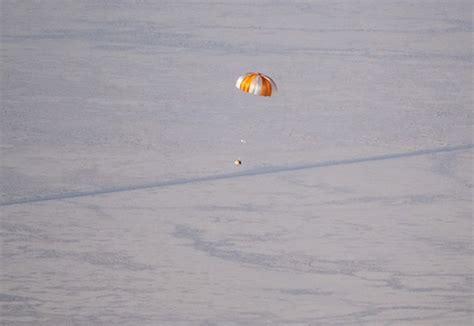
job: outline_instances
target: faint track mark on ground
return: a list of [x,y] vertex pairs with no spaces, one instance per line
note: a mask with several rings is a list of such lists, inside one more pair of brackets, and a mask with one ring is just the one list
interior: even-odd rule
[[115,193],[166,187],[230,179],[288,172],[321,168],[365,163],[369,162],[399,159],[428,155],[446,153],[464,150],[469,150],[474,148],[474,144],[466,144],[462,145],[441,147],[437,148],[373,156],[349,159],[324,161],[316,163],[312,163],[296,165],[278,166],[268,166],[230,173],[220,174],[191,178],[186,178],[163,181],[145,184],[106,188],[93,191],[75,192],[48,195],[23,198],[2,202],[1,201],[0,206],[7,206],[48,201],[68,199],[73,198],[94,196]]

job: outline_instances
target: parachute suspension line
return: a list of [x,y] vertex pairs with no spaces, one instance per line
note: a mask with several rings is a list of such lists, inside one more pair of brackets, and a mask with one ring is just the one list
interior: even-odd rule
[[[244,92],[259,96],[269,97],[274,95],[277,91],[277,86],[275,82],[270,77],[258,72],[250,72],[238,78],[235,84],[236,88],[237,88]],[[241,165],[242,163],[239,156],[239,158],[233,162],[236,165]],[[243,145],[247,143],[246,139],[241,139],[241,144]],[[250,121],[248,121],[247,126],[250,126]],[[246,119],[250,119],[249,117]]]

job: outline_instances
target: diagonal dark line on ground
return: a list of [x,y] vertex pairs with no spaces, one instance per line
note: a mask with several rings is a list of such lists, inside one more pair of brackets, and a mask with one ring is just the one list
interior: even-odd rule
[[375,156],[338,160],[327,161],[297,165],[281,166],[270,166],[230,173],[205,176],[201,177],[177,179],[165,181],[160,181],[152,183],[111,188],[106,188],[93,191],[75,192],[23,198],[9,201],[1,202],[0,206],[7,206],[66,199],[116,193],[155,188],[159,188],[220,180],[280,173],[311,169],[321,168],[334,166],[355,164],[378,161],[407,158],[426,155],[451,152],[470,149],[474,148],[474,144],[463,144],[465,145],[451,146],[407,152],[402,152]]

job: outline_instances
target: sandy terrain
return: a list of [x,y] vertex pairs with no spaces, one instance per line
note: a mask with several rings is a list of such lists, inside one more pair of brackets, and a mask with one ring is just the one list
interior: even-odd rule
[[[4,1],[1,5],[0,210],[1,217],[0,318],[3,325],[467,325],[473,324],[472,79],[472,3],[468,1],[218,1]],[[271,75],[279,85],[278,95],[267,99],[246,94],[233,87],[238,75],[255,70]],[[242,166],[234,166],[234,159],[242,159]]]

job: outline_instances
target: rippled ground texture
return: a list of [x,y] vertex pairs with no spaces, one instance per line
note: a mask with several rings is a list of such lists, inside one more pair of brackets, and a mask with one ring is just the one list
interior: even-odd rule
[[[0,211],[1,215],[0,318],[4,325],[469,325],[473,323],[472,156],[472,3],[468,1],[254,1],[250,2],[114,1],[5,1],[1,5]],[[233,87],[238,75],[255,70],[270,74],[281,88],[277,97],[263,98],[244,94]],[[233,160],[242,159],[243,166],[233,166]]]

